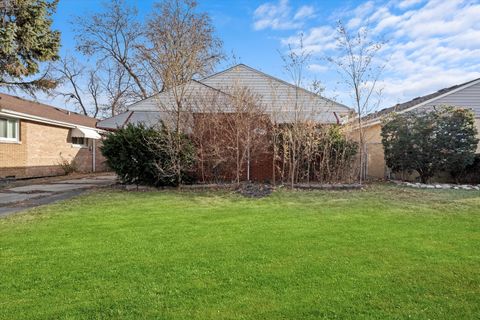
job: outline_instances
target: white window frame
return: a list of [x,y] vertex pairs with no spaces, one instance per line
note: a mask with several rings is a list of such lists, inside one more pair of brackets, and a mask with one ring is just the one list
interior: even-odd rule
[[[84,137],[71,137],[72,141],[72,146],[78,148],[88,148],[88,141],[89,139]],[[73,139],[75,138],[82,138],[84,139],[84,143],[82,144],[78,144],[73,142]]]
[[20,121],[20,120],[16,118],[12,118],[0,116],[0,119],[4,120],[10,121],[14,121],[15,123],[15,138],[0,137],[0,143],[19,143],[20,139],[19,131]]

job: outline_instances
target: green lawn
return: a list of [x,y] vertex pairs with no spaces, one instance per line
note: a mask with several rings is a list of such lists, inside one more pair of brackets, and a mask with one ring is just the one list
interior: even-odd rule
[[370,319],[478,319],[480,315],[480,192],[403,189],[399,187],[376,185],[365,191],[311,192],[278,191],[264,200],[246,199],[234,194],[169,191],[153,193],[102,191],[0,220],[0,319]]

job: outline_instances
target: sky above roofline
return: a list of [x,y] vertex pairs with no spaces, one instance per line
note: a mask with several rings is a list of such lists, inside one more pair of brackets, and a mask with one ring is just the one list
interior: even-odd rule
[[[246,0],[228,1],[199,0],[199,10],[209,12],[219,37],[224,41],[225,54],[235,53],[237,61],[289,82],[289,75],[284,71],[280,54],[285,53],[290,45],[294,47],[298,44],[299,35],[303,34],[305,47],[313,54],[303,86],[307,87],[312,80],[319,80],[325,88],[324,95],[348,106],[352,106],[351,98],[334,67],[324,58],[334,55],[336,21],[341,19],[351,31],[355,31],[367,22],[374,33],[389,41],[381,51],[381,58],[387,63],[379,85],[382,90],[380,109],[454,85],[480,77],[480,0],[444,0],[352,1],[289,0],[253,1]],[[86,59],[76,53],[72,21],[74,15],[83,15],[99,10],[99,0],[60,0],[54,19],[54,27],[62,32],[62,45],[61,54],[70,53],[87,63]],[[154,0],[126,0],[139,8],[140,17],[146,19],[152,7]],[[73,108],[64,102],[39,95],[38,101],[65,108]],[[232,64],[231,60],[218,65],[218,72]]]

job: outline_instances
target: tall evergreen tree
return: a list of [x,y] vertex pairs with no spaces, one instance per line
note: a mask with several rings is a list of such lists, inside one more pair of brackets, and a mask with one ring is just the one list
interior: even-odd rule
[[14,89],[19,88],[32,93],[36,90],[47,90],[53,88],[56,83],[48,77],[47,71],[35,79],[31,78],[41,72],[41,63],[57,60],[60,43],[60,32],[52,29],[52,15],[56,9],[58,0],[0,0],[0,88]]

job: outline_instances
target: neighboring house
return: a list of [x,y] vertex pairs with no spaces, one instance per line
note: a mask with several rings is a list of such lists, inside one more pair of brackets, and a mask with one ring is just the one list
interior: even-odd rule
[[[343,122],[353,111],[343,105],[306,90],[242,64],[240,64],[198,81],[192,80],[183,85],[163,91],[129,106],[127,111],[116,116],[98,122],[97,127],[106,130],[115,130],[129,124],[143,124],[149,126],[155,125],[162,121],[169,122],[175,114],[171,112],[175,105],[176,98],[181,97],[186,119],[185,123],[191,123],[185,128],[186,132],[193,133],[190,129],[195,120],[195,116],[200,114],[212,116],[216,113],[227,114],[232,112],[231,100],[237,90],[248,90],[248,94],[253,98],[264,114],[277,124],[284,125],[296,120],[309,120],[324,124],[333,124]],[[247,160],[246,169],[248,173],[247,179],[254,180],[269,180],[272,176],[272,155],[266,154],[259,158]]]
[[[477,130],[480,132],[480,78],[462,84],[443,89],[431,94],[416,98],[410,101],[381,110],[365,118],[364,129],[367,156],[366,173],[367,177],[378,178],[389,178],[390,173],[385,163],[383,147],[381,140],[381,123],[382,117],[392,112],[402,113],[409,112],[416,110],[427,110],[439,106],[450,106],[468,108],[474,112]],[[480,154],[480,144],[476,152]]]
[[97,119],[78,114],[73,112],[34,102],[10,95],[0,93],[0,178],[25,178],[57,175],[64,174],[61,163],[73,163],[80,172],[90,172],[106,170],[105,160],[99,151],[100,130],[96,127]]

